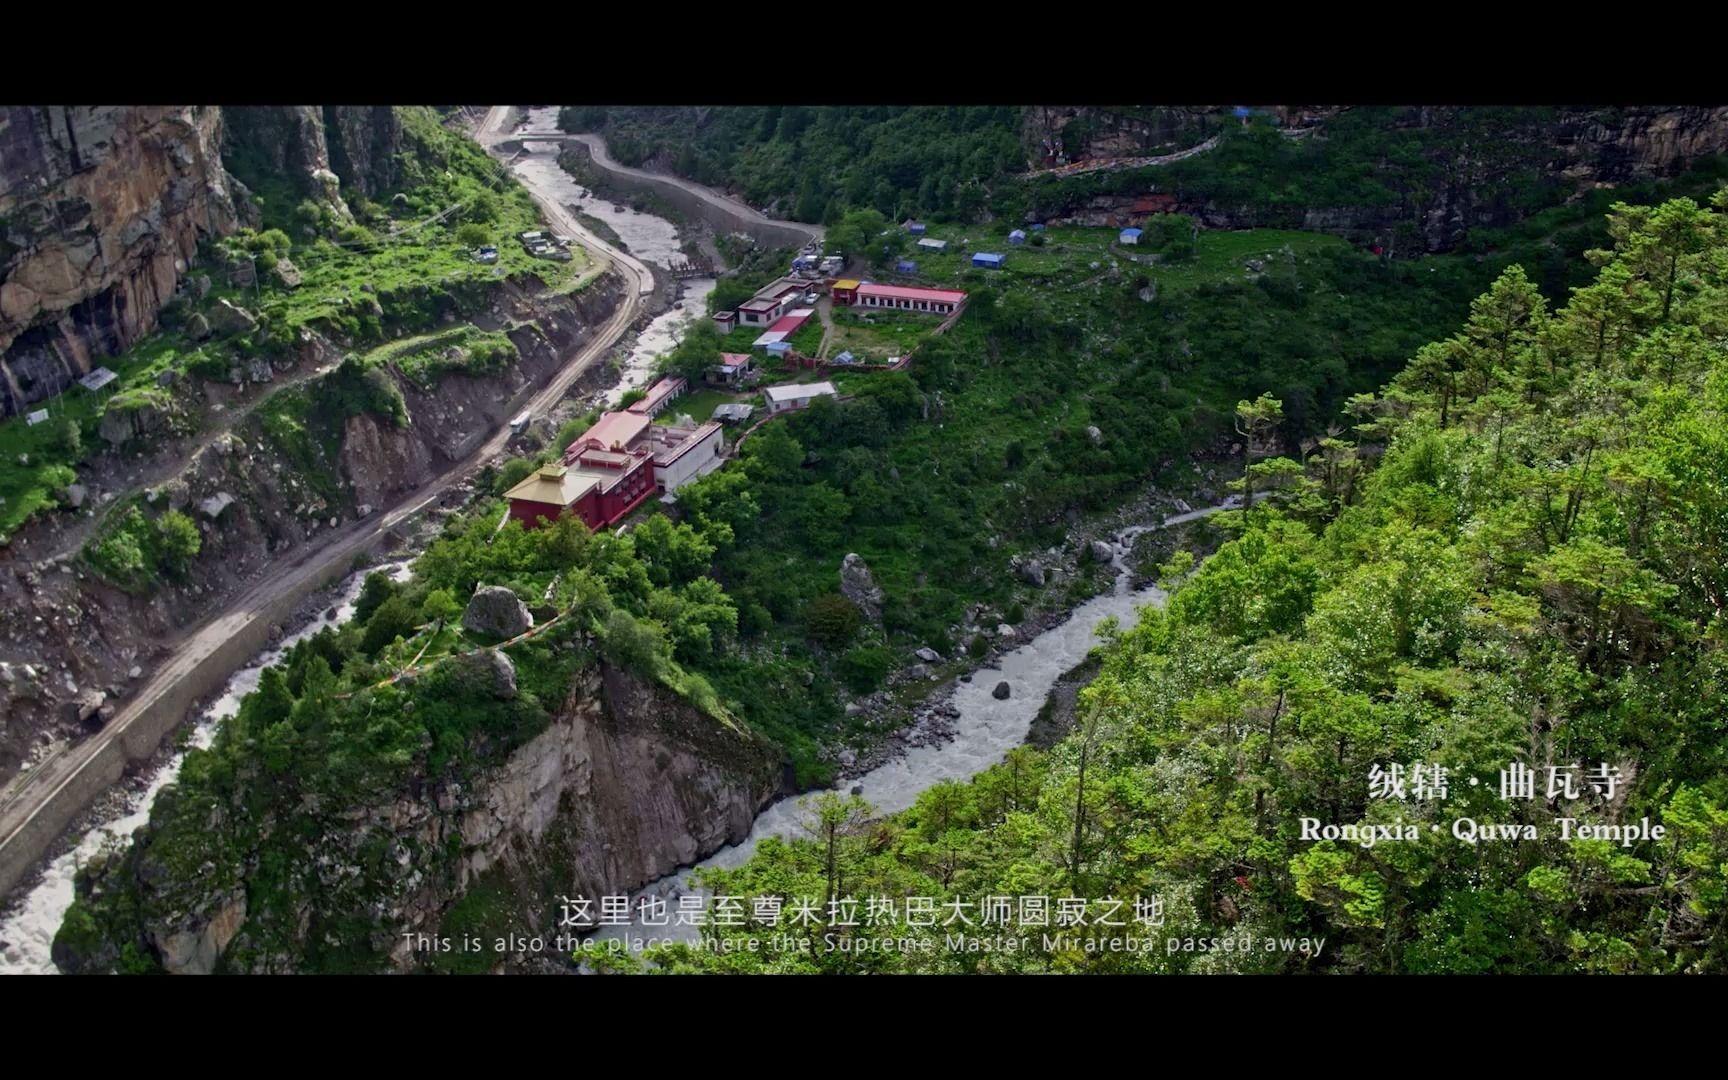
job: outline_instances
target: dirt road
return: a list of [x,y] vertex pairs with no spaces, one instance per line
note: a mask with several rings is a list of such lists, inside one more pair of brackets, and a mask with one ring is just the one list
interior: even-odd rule
[[[391,506],[332,534],[323,545],[254,586],[228,607],[187,632],[153,676],[118,712],[100,733],[59,750],[14,779],[0,794],[0,896],[8,894],[77,815],[108,785],[98,774],[113,769],[116,749],[125,748],[128,760],[148,756],[158,740],[127,739],[130,730],[196,675],[216,686],[229,672],[211,672],[223,647],[288,597],[304,596],[342,572],[391,529],[440,498],[452,486],[503,451],[512,433],[505,427],[486,438],[435,477]],[[533,193],[556,227],[567,230],[602,260],[609,260],[637,284],[588,344],[577,351],[539,392],[525,390],[509,410],[542,414],[558,402],[578,377],[608,353],[641,314],[643,296],[653,291],[652,277],[640,263],[588,233],[565,210]],[[488,126],[500,110],[488,115]]]

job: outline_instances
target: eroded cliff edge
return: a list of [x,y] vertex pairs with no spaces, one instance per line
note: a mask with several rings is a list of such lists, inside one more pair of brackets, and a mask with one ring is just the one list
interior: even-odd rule
[[[667,689],[596,660],[581,669],[543,729],[465,783],[424,763],[386,795],[343,808],[326,808],[310,794],[291,815],[253,817],[259,790],[243,780],[220,804],[181,806],[178,789],[168,790],[134,845],[80,874],[79,898],[54,946],[55,963],[66,973],[155,970],[177,973],[450,969],[449,955],[417,946],[415,936],[483,936],[489,944],[473,971],[546,962],[544,957],[490,951],[494,935],[557,935],[561,896],[594,898],[626,892],[744,838],[760,809],[787,791],[782,755],[768,740],[705,714]],[[489,656],[468,662],[469,675],[500,695]],[[187,843],[188,814],[199,819],[202,843]]]

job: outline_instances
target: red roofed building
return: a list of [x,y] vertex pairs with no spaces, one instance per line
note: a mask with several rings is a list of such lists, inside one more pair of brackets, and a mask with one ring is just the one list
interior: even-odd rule
[[656,416],[674,399],[684,393],[688,386],[686,378],[675,376],[669,376],[656,382],[647,392],[645,397],[629,406],[627,411],[652,418]]
[[952,314],[965,302],[967,295],[964,291],[902,286],[893,286],[871,283],[860,285],[856,291],[855,307],[907,310],[945,315]]
[[[721,425],[712,422],[692,428],[652,425],[646,412],[609,412],[566,449],[562,464],[547,464],[506,493],[512,518],[533,529],[566,513],[576,516],[593,530],[613,526],[658,491],[669,492],[718,466],[722,461]],[[684,387],[681,377],[656,384],[662,405]]]
[[594,425],[567,447],[564,460],[568,464],[573,463],[583,450],[590,449],[605,451],[624,450],[645,432],[650,423],[649,418],[638,413],[622,412],[610,412],[604,414]]

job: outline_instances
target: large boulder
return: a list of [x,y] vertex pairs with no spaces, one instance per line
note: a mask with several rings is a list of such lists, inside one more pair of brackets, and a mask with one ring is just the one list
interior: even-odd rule
[[1027,560],[1019,565],[1017,571],[1019,576],[1026,584],[1037,587],[1043,587],[1046,582],[1045,570],[1041,564],[1034,560]]
[[874,623],[880,620],[881,605],[886,596],[875,582],[869,568],[858,554],[850,553],[844,558],[840,571],[840,594],[858,607],[864,617]]
[[1005,700],[1009,698],[1011,693],[1010,686],[1006,681],[1001,681],[996,686],[992,692],[992,696],[999,700]]
[[220,334],[236,334],[251,333],[256,327],[256,319],[248,312],[225,299],[219,299],[208,315],[208,322],[214,332]]
[[515,698],[517,694],[516,670],[512,661],[506,654],[496,649],[488,649],[477,655],[478,666],[490,678],[493,694],[503,700],[510,700]]
[[274,265],[273,270],[278,281],[287,288],[292,289],[296,288],[302,283],[302,275],[298,268],[288,258],[279,258]]
[[1099,539],[1090,541],[1090,550],[1093,560],[1102,564],[1109,564],[1114,560],[1115,552],[1112,546],[1106,541]]
[[501,586],[479,586],[465,609],[462,622],[463,627],[471,632],[499,639],[514,638],[534,626],[533,616],[525,604],[508,588]]

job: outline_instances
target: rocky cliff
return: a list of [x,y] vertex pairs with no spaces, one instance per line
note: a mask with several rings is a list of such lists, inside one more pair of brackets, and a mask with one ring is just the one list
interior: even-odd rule
[[65,388],[106,356],[127,348],[155,328],[159,310],[173,295],[204,237],[231,233],[241,221],[234,185],[220,161],[225,119],[221,109],[201,106],[8,106],[0,109],[0,416],[11,415]]
[[1330,232],[1402,253],[1452,250],[1473,227],[1505,227],[1544,207],[1560,204],[1590,189],[1676,176],[1712,155],[1728,153],[1728,106],[1675,106],[1519,108],[1255,106],[1255,117],[1272,119],[1279,135],[1256,141],[1226,107],[1111,109],[1041,106],[1028,108],[1023,136],[1034,169],[1051,162],[1052,153],[1078,162],[1149,156],[1197,145],[1211,133],[1224,133],[1221,145],[1178,162],[1121,173],[1084,172],[1038,192],[1026,215],[1056,223],[1118,227],[1142,223],[1152,198],[1166,201],[1159,209],[1190,213],[1209,228],[1287,228]]
[[[622,670],[595,665],[581,673],[548,726],[468,785],[423,774],[387,799],[327,814],[312,805],[233,846],[243,862],[236,877],[182,872],[183,853],[162,853],[156,817],[126,855],[81,876],[82,903],[55,944],[55,963],[67,972],[103,972],[142,961],[172,973],[303,971],[318,964],[308,956],[333,947],[355,965],[415,969],[441,955],[412,935],[443,936],[466,894],[484,895],[488,931],[549,939],[559,934],[560,897],[596,898],[627,892],[746,836],[757,811],[784,792],[782,756],[765,740],[709,718],[675,695]],[[264,846],[276,828],[313,838],[296,867],[262,866],[244,850]],[[486,966],[535,962],[529,949],[490,953]],[[258,923],[266,893],[291,906]],[[229,828],[229,812],[216,811],[211,829]]]
[[320,199],[344,215],[343,186],[374,197],[401,183],[402,123],[390,106],[0,106],[0,417],[12,415],[59,392],[106,357],[125,350],[156,328],[160,309],[174,296],[206,237],[227,235],[243,224],[256,224],[257,210],[238,174],[287,181],[297,194]]
[[403,177],[398,154],[402,147],[402,125],[391,106],[229,106],[225,152],[236,175],[286,180],[296,194],[328,203],[342,215],[348,212],[340,193],[344,186],[374,197],[398,185]]

